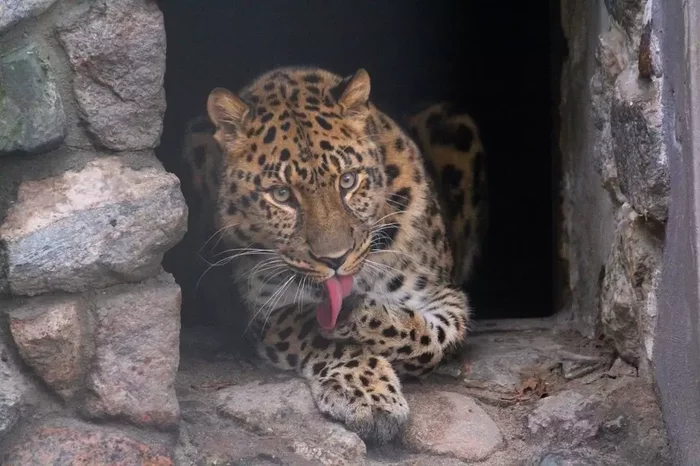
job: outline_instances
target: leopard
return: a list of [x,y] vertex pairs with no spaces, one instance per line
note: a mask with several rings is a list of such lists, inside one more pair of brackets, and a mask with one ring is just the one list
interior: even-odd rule
[[[344,425],[370,444],[383,444],[398,438],[410,419],[410,412],[402,384],[408,379],[425,377],[464,345],[473,312],[461,283],[470,273],[478,246],[462,247],[463,233],[473,231],[484,200],[473,200],[482,193],[483,169],[475,175],[473,167],[483,163],[483,146],[472,120],[450,113],[449,105],[434,104],[404,124],[375,106],[370,97],[371,79],[364,67],[345,77],[316,66],[277,67],[256,77],[236,93],[220,86],[209,91],[205,113],[189,121],[183,144],[183,164],[197,197],[196,206],[190,206],[190,225],[197,225],[203,242],[214,241],[230,276],[229,285],[240,294],[246,335],[261,358],[277,369],[294,371],[306,381],[319,412]],[[446,210],[443,193],[452,201],[462,196],[460,208]],[[467,142],[459,135],[464,125],[473,133]]]

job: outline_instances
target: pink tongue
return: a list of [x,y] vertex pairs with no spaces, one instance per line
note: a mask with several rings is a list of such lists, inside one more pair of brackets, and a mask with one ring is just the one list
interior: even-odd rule
[[343,299],[349,295],[352,289],[353,281],[353,276],[335,276],[323,282],[326,290],[327,299],[316,308],[316,315],[319,325],[326,330],[331,330],[335,327],[342,305]]

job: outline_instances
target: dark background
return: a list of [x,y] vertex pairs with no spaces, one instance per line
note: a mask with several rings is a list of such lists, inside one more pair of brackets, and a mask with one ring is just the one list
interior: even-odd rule
[[482,128],[488,161],[492,220],[484,260],[477,270],[478,278],[471,286],[471,298],[478,318],[543,316],[553,314],[558,293],[564,283],[554,258],[556,247],[554,226],[558,221],[559,158],[556,152],[558,79],[563,50],[557,2],[527,2],[520,0],[425,1],[405,0],[266,0],[208,1],[161,0],[168,38],[166,88],[168,105],[162,145],[157,151],[167,170],[174,170],[185,120],[203,112],[209,89],[221,86],[236,90],[262,72],[282,65],[318,65],[345,76],[365,67],[372,79],[372,101],[396,118],[435,98],[452,100],[468,108]]

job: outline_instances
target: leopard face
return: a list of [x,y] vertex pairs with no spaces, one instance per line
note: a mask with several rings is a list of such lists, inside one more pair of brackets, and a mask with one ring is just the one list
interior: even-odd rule
[[384,200],[388,194],[379,145],[364,136],[364,120],[369,110],[369,76],[362,70],[350,80],[343,81],[330,73],[297,71],[264,76],[239,97],[224,89],[215,89],[209,96],[208,113],[217,128],[214,136],[221,149],[226,168],[222,176],[220,224],[231,226],[230,234],[241,244],[251,244],[254,248],[275,251],[290,269],[317,282],[335,275],[352,275],[358,271],[370,250],[372,226],[384,215]]

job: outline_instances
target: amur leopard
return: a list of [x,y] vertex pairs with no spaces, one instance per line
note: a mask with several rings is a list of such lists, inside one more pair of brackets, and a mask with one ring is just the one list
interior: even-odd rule
[[211,91],[207,101],[207,116],[192,120],[185,138],[184,159],[201,205],[189,212],[206,226],[202,242],[216,238],[226,263],[232,264],[231,286],[237,286],[244,303],[249,324],[246,334],[254,337],[260,355],[278,368],[297,371],[307,381],[319,410],[370,441],[384,443],[399,433],[410,415],[399,378],[429,374],[443,358],[464,342],[471,310],[460,284],[469,274],[478,246],[484,187],[483,150],[477,129],[469,117],[452,113],[444,103],[428,107],[407,121],[416,140],[370,101],[370,76],[362,69],[345,78],[319,68],[278,68],[261,75],[236,94],[220,87]]

